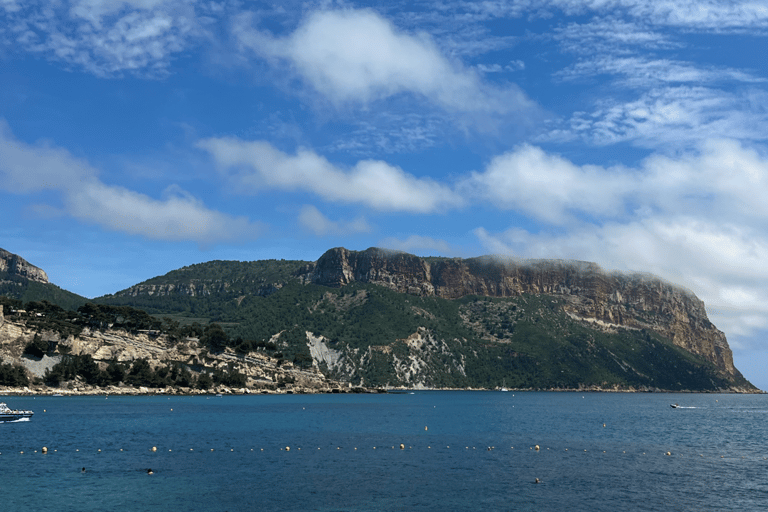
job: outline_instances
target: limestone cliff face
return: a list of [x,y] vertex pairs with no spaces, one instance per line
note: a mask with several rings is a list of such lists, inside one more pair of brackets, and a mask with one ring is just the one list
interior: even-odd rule
[[352,251],[342,248],[328,250],[314,265],[305,267],[301,276],[305,281],[328,286],[342,286],[355,281],[379,284],[399,292],[452,299],[468,295],[481,295],[493,297],[512,297],[524,294],[546,294],[562,297],[565,301],[565,310],[573,317],[592,322],[604,328],[622,327],[654,330],[679,346],[710,361],[731,377],[742,377],[733,364],[732,354],[725,337],[707,318],[704,303],[691,292],[648,274],[607,273],[594,263],[554,260],[519,261],[489,257],[466,259],[424,259],[413,255],[373,248],[363,251]]
[[48,278],[46,273],[41,269],[31,264],[19,256],[9,252],[0,248],[0,272],[5,272],[11,275],[16,275],[34,281],[42,283],[49,283]]
[[[65,339],[52,332],[40,332],[27,325],[23,318],[11,321],[3,315],[3,308],[0,304],[0,358],[5,363],[20,364],[26,368],[32,376],[41,377],[63,358],[60,353],[45,356],[41,362],[23,356],[24,347],[38,335],[57,342],[59,349],[66,346],[66,353],[74,355],[90,355],[104,369],[111,360],[129,364],[139,359],[146,359],[153,368],[174,363],[187,367],[195,374],[220,370],[225,372],[236,371],[246,376],[248,388],[255,390],[274,389],[280,385],[280,392],[338,392],[349,387],[327,378],[316,369],[305,370],[295,367],[289,362],[280,363],[262,353],[252,352],[245,355],[237,354],[230,350],[216,354],[211,353],[193,337],[172,344],[165,335],[156,336],[113,329],[100,330],[85,328],[76,336],[72,335]],[[81,390],[99,391],[79,383]],[[131,392],[130,387],[121,392]]]

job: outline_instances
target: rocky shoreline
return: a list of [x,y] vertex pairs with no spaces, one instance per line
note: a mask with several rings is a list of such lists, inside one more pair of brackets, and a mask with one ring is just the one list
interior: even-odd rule
[[[0,387],[0,397],[5,396],[145,396],[163,395],[192,396],[282,394],[385,394],[390,393],[399,394],[420,391],[459,391],[502,392],[497,389],[473,388],[371,388],[351,386],[328,387],[323,389],[302,387],[270,389],[262,388],[231,388],[223,386],[209,389],[179,388],[172,387],[158,388],[119,386],[98,387],[84,385],[66,389],[43,386],[17,387]],[[526,389],[510,388],[506,392],[600,393],[638,393],[731,394],[766,394],[766,391],[750,389],[728,389],[712,391],[678,390],[673,391],[653,388],[641,389],[629,388],[625,389],[615,388],[586,387],[575,389],[549,388]]]

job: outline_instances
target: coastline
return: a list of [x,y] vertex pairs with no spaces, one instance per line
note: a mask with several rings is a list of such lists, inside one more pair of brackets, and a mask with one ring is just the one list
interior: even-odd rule
[[[88,386],[84,386],[68,389],[34,386],[30,387],[0,387],[0,396],[126,396],[153,396],[157,395],[180,396],[229,395],[274,395],[297,394],[399,394],[426,391],[503,392],[499,389],[481,388],[427,388],[423,387],[411,388],[388,388],[342,387],[322,389],[304,388],[280,388],[276,389],[232,388],[222,386],[209,389],[198,389],[165,387],[167,388],[127,387],[112,386],[103,388]],[[654,388],[643,389],[590,387],[569,389],[555,388],[510,388],[505,392],[590,393],[624,393],[628,394],[645,393],[680,394],[768,394],[768,392],[761,390],[729,389],[713,390],[669,390]]]

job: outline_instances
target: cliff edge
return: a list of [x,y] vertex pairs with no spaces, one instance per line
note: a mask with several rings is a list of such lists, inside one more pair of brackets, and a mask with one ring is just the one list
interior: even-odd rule
[[406,253],[373,248],[362,251],[335,248],[326,252],[314,263],[303,268],[298,275],[305,281],[332,287],[340,287],[356,281],[381,285],[402,293],[453,299],[469,295],[496,297],[514,297],[526,294],[547,294],[565,299],[565,311],[572,317],[593,323],[603,328],[621,327],[652,330],[667,338],[674,344],[709,361],[726,374],[735,379],[744,379],[733,363],[732,353],[724,334],[709,321],[703,302],[691,292],[649,274],[606,272],[595,263],[558,260],[516,260],[509,258],[486,256],[471,259],[423,258]]

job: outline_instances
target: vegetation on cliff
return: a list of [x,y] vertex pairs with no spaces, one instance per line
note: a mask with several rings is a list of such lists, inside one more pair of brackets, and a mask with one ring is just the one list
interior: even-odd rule
[[[535,262],[526,266],[490,258],[460,259],[426,258],[374,249],[360,252],[332,249],[316,262],[273,260],[254,262],[213,261],[180,269],[79,306],[73,312],[54,304],[55,297],[26,304],[28,325],[68,338],[85,329],[115,329],[164,337],[170,349],[192,338],[210,354],[229,353],[241,358],[258,352],[299,369],[319,368],[326,377],[363,386],[482,388],[506,387],[532,389],[740,390],[754,390],[734,367],[725,337],[707,320],[702,303],[690,293],[646,275],[622,276],[603,273],[596,265],[580,262]],[[88,360],[67,357],[46,378],[51,382],[74,376],[97,386],[111,383],[121,371],[125,382],[177,385],[180,379],[187,383],[182,367],[155,365],[149,375],[138,362],[112,367],[112,376],[102,361],[97,372]],[[240,382],[236,372],[202,372],[203,384]],[[0,301],[17,310],[20,304],[7,297]]]

